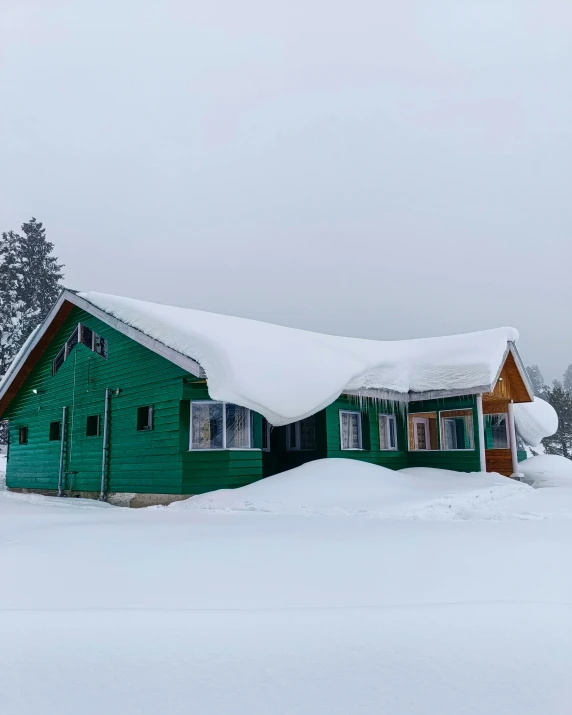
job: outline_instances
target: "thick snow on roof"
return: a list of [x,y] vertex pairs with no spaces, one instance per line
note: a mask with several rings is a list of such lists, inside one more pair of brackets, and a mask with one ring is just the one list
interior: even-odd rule
[[78,294],[93,305],[169,347],[198,362],[206,373],[211,398],[245,406],[262,414],[274,425],[287,424],[315,413],[332,402],[345,390],[357,391],[371,388],[399,393],[406,399],[408,392],[458,391],[489,387],[494,381],[507,348],[507,342],[518,339],[518,332],[512,328],[500,328],[469,334],[399,341],[379,341],[326,335],[257,321],[92,292]]
[[535,397],[533,402],[515,404],[514,408],[515,422],[515,426],[517,431],[525,443],[532,447],[539,446],[543,438],[553,435],[558,430],[558,417],[556,412],[552,406],[547,402],[539,397]]

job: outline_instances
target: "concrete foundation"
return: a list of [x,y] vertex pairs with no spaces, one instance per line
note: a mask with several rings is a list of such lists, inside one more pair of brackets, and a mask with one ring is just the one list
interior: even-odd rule
[[[109,492],[106,501],[111,504],[117,506],[134,508],[138,508],[157,505],[167,505],[173,502],[188,499],[191,495],[164,494],[158,493],[133,493]],[[99,492],[86,492],[82,491],[66,490],[62,495],[67,498],[82,498],[99,500]],[[16,493],[37,494],[48,496],[57,497],[57,490],[42,490],[14,488],[8,490]]]

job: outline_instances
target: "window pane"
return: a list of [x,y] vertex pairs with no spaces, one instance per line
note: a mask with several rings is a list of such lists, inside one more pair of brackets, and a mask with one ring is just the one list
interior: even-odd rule
[[94,336],[94,351],[102,357],[107,359],[107,341],[102,337],[96,334]]
[[226,404],[226,448],[250,448],[250,411],[246,408],[230,404]]
[[397,449],[396,426],[396,421],[394,417],[388,417],[389,425],[389,449]]
[[49,435],[49,441],[59,441],[61,437],[61,421],[50,422]]
[[78,342],[78,329],[76,326],[76,328],[70,337],[67,342],[67,351],[68,355],[70,354],[73,348]]
[[266,451],[270,451],[270,425],[268,421],[264,418],[262,418],[262,450]]
[[83,324],[81,327],[81,342],[87,347],[91,350],[93,347],[93,331]]
[[359,425],[360,413],[341,412],[341,443],[342,449],[360,449],[360,440]]
[[422,450],[428,449],[427,426],[425,422],[419,421],[415,421],[416,439],[416,448]]
[[379,429],[380,449],[385,450],[389,448],[388,439],[388,417],[385,415],[379,415]]
[[100,416],[98,415],[87,416],[86,425],[86,436],[99,436],[100,432]]
[[53,374],[54,376],[64,362],[65,358],[65,346],[64,346],[57,355],[53,363]]
[[485,445],[486,449],[508,449],[509,445],[507,429],[507,414],[491,414],[485,416]]
[[145,406],[137,409],[137,430],[141,431],[146,430],[151,430],[152,428],[153,409],[152,406]]
[[314,416],[310,417],[300,421],[300,450],[315,450],[315,423]]
[[223,404],[214,402],[212,403],[192,403],[192,449],[222,449],[223,445]]
[[288,450],[293,450],[297,449],[296,440],[296,423],[287,425],[286,430],[286,446]]

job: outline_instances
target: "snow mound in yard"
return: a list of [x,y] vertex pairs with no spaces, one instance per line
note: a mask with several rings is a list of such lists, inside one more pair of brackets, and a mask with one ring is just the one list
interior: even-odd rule
[[444,470],[420,468],[397,471],[351,459],[321,459],[237,489],[216,491],[171,504],[170,509],[197,509],[217,511],[251,511],[292,514],[315,514],[349,516],[356,515],[387,518],[461,519],[487,517],[486,513],[500,500],[509,499],[532,491],[530,487],[497,474],[475,473],[468,474]]
[[523,475],[522,481],[530,485],[537,487],[565,487],[572,488],[572,461],[564,457],[556,455],[538,455],[525,460],[519,464],[519,470]]
[[518,332],[513,328],[499,328],[461,335],[396,341],[381,341],[328,335],[246,319],[92,292],[78,294],[81,298],[160,343],[199,363],[207,377],[210,398],[241,405],[261,413],[272,425],[283,425],[305,418],[332,403],[343,391],[380,390],[405,400],[410,392],[418,393],[447,390],[490,390],[507,350],[507,343],[518,340]]
[[532,447],[536,447],[540,445],[543,438],[553,435],[558,430],[558,417],[556,412],[550,404],[541,398],[535,397],[533,402],[527,403],[519,403],[514,405],[515,426],[518,433],[522,438],[526,444]]

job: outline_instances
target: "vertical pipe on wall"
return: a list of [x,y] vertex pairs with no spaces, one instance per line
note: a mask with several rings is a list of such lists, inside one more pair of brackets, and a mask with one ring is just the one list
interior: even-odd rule
[[508,417],[509,437],[511,454],[512,464],[512,474],[518,474],[519,469],[518,464],[518,450],[515,425],[514,412],[514,404],[512,400],[508,403]]
[[109,415],[110,393],[110,389],[106,387],[105,396],[104,418],[103,433],[102,463],[101,468],[101,483],[99,500],[104,501],[106,500],[107,484],[107,477],[108,455],[109,448],[108,444],[109,432]]
[[483,406],[482,394],[477,394],[477,407],[478,429],[480,468],[481,472],[486,472],[486,464],[485,441]]
[[60,437],[61,439],[59,469],[58,486],[57,497],[63,497],[63,485],[64,469],[65,453],[66,437],[67,415],[67,407],[64,405],[62,414],[61,431]]

